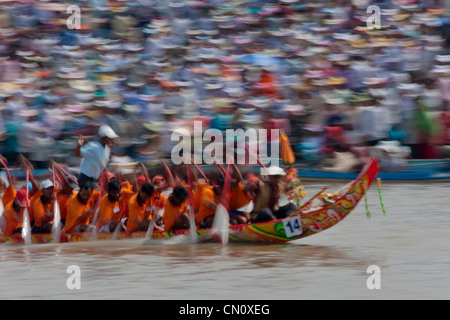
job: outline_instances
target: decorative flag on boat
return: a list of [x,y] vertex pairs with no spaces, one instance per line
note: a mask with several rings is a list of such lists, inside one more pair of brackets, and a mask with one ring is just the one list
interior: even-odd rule
[[294,164],[295,162],[295,156],[292,148],[289,142],[289,140],[284,130],[281,130],[280,141],[280,155],[282,160],[285,165],[290,166]]

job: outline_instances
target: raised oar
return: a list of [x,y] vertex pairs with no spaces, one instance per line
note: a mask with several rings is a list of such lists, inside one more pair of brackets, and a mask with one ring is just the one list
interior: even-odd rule
[[226,175],[226,171],[222,165],[216,161],[217,164],[224,175],[225,177]]
[[193,155],[191,158],[191,162],[196,168],[198,170],[202,177],[205,181],[206,182],[208,182],[208,179],[204,171],[202,170],[201,165],[195,163],[195,158]]
[[200,173],[205,181],[206,182],[208,182],[208,180],[205,173],[204,172],[199,165],[195,164],[194,165]]
[[140,163],[141,169],[143,172],[144,177],[145,177],[147,182],[151,182],[151,180],[148,174],[148,171],[144,164],[141,161]]
[[1,155],[0,157],[0,161],[4,167],[8,177],[8,181],[12,181],[12,178],[8,167],[5,161]]
[[120,184],[122,184],[123,180],[118,169],[117,165],[114,165],[114,169],[116,174],[117,179],[118,179]]
[[61,169],[67,176],[72,182],[78,186],[78,181],[76,177],[71,172],[66,168],[62,166],[61,165]]
[[165,162],[166,161],[162,160],[161,161],[168,175],[170,180],[169,183],[169,184],[173,185],[175,182],[174,178],[169,168]]
[[252,154],[255,158],[258,164],[263,168],[264,168],[267,174],[269,173],[269,171],[266,166],[262,163],[257,154],[250,149],[248,145],[245,145],[245,147],[246,151],[250,154],[248,155]]

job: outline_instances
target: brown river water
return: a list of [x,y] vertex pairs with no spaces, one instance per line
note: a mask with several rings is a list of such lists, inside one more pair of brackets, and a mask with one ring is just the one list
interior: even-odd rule
[[[286,245],[268,244],[190,244],[182,238],[163,242],[154,241],[144,244],[142,240],[98,241],[80,243],[25,245],[1,244],[0,252],[0,299],[93,299],[238,300],[373,299],[450,299],[450,210],[448,204],[450,183],[424,184],[385,184],[381,188],[387,216],[383,215],[376,185],[368,191],[368,202],[371,218],[367,218],[363,200],[348,217],[332,228],[321,233]],[[309,183],[304,186],[309,195],[315,194],[323,185]],[[77,270],[78,278],[74,282],[72,276],[73,265]],[[369,266],[377,266],[379,273],[368,271]],[[336,191],[341,185],[332,184]]]

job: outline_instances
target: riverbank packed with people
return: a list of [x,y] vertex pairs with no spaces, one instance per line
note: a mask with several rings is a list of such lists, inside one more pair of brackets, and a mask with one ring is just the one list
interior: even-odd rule
[[[433,158],[448,157],[449,129],[449,86],[450,82],[449,15],[448,1],[417,0],[351,1],[326,0],[313,2],[298,0],[263,1],[223,0],[183,1],[185,0],[80,1],[54,3],[35,1],[3,1],[0,5],[0,112],[1,152],[13,165],[20,152],[37,167],[47,168],[51,160],[73,166],[79,166],[79,159],[72,156],[79,135],[93,138],[101,124],[109,124],[121,137],[113,152],[141,162],[151,162],[169,154],[173,145],[169,135],[178,128],[192,128],[193,120],[202,121],[203,128],[275,128],[284,129],[299,159],[314,163],[336,152],[347,152],[353,147],[370,147],[383,140],[396,140],[409,149],[408,158]],[[366,11],[370,4],[380,7],[380,29],[369,30],[367,20],[374,14]],[[80,27],[69,29],[68,22],[73,16],[65,11],[69,4],[80,8]]]

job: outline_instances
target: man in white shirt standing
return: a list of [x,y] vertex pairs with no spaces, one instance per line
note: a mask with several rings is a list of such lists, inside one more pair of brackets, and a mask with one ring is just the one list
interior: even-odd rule
[[110,126],[106,125],[101,125],[98,132],[99,141],[92,141],[85,144],[84,138],[81,135],[78,140],[78,144],[75,150],[74,155],[78,157],[81,156],[83,157],[80,167],[80,174],[78,180],[78,185],[81,186],[88,181],[96,182],[107,165],[110,159],[111,150],[115,145],[119,136],[114,132]]

